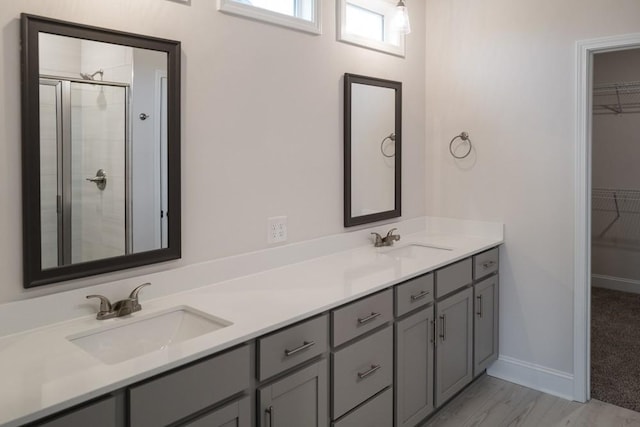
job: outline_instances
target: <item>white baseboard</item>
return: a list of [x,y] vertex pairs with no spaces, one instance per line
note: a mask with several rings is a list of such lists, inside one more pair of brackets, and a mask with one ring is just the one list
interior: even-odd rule
[[640,294],[640,281],[626,278],[617,277],[602,275],[592,274],[591,279],[592,287],[596,287],[632,293]]
[[501,356],[487,370],[487,374],[494,377],[530,388],[568,400],[574,400],[574,375],[568,373],[552,369],[506,356]]

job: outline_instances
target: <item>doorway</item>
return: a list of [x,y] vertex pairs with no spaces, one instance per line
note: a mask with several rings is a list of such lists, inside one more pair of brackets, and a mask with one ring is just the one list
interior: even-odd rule
[[[600,225],[599,233],[609,233],[605,229],[613,220],[606,224],[603,218],[593,219],[592,206],[597,207],[599,200],[593,196],[592,178],[593,174],[592,152],[593,130],[593,113],[597,110],[593,108],[594,94],[594,63],[596,55],[640,48],[640,34],[627,35],[582,41],[577,42],[576,107],[575,179],[574,278],[574,400],[586,403],[592,396],[591,380],[592,355],[591,351],[592,301],[592,235],[596,233],[595,226]],[[609,201],[615,207],[615,200],[612,195]]]
[[637,138],[640,133],[640,48],[594,54],[593,58],[591,147],[592,151],[591,172],[591,220],[592,224],[591,247],[591,397],[605,402],[636,411],[640,411],[640,274],[640,171],[637,166],[640,160],[640,145]]

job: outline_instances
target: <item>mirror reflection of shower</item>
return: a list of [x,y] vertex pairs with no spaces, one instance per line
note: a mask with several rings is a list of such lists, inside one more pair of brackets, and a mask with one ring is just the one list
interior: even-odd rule
[[[167,170],[166,53],[50,34],[40,33],[39,65],[40,69],[40,155],[41,265],[43,269],[114,257],[167,247]],[[108,184],[99,188],[97,170],[108,171]],[[141,112],[148,112],[149,120],[137,120]]]

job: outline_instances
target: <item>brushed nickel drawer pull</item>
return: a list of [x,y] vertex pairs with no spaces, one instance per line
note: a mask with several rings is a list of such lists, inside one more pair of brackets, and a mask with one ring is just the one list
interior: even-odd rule
[[479,305],[477,314],[481,319],[483,316],[483,300],[482,295],[477,296],[477,297]]
[[442,334],[441,332],[440,337],[444,343],[445,339],[446,341],[446,317],[445,315],[441,315],[440,317],[442,325]]
[[411,302],[414,302],[424,298],[431,293],[428,291],[423,291],[415,295],[411,295],[410,298]]
[[361,324],[365,324],[375,319],[380,316],[381,316],[381,313],[372,312],[370,315],[363,318],[358,318],[358,324],[363,325]]
[[291,350],[285,349],[284,354],[288,357],[307,349],[315,345],[315,341],[303,341],[303,344],[300,346]]
[[492,260],[493,261],[489,261],[482,263],[482,266],[485,270],[495,265],[496,263],[496,262]]
[[435,343],[436,341],[436,322],[433,320],[431,320],[432,331],[431,331],[432,333],[430,341],[431,343]]
[[357,374],[359,379],[363,379],[371,375],[381,368],[381,365],[371,365],[370,369],[364,372],[358,372],[358,374]]

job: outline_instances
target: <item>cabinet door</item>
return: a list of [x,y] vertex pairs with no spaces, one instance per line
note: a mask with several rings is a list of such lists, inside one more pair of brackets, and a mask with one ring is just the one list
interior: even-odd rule
[[247,396],[213,411],[195,420],[182,425],[181,427],[251,427],[251,421],[250,398]]
[[271,384],[258,389],[259,410],[258,417],[258,427],[326,427],[328,423],[327,361],[323,359],[310,366],[289,375]]
[[498,276],[496,275],[474,285],[474,314],[475,318],[474,327],[474,375],[477,376],[493,362],[498,357]]
[[433,308],[432,306],[396,323],[395,327],[396,337],[396,370],[395,374],[396,394],[396,427],[414,426],[433,411],[433,371],[434,361]]
[[473,334],[473,289],[468,288],[451,296],[436,304],[436,371],[435,378],[436,382],[435,399],[436,407],[440,406],[459,391],[472,380],[472,372],[473,364],[472,356]]

